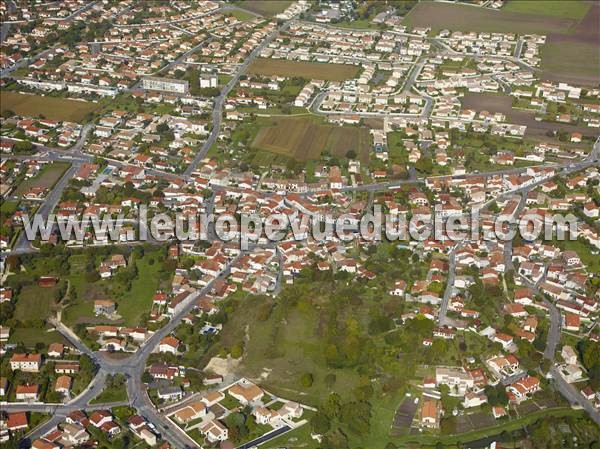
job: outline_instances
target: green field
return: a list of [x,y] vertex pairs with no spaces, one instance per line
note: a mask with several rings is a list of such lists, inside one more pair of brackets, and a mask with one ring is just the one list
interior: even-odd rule
[[291,0],[245,0],[238,2],[238,5],[243,8],[254,12],[267,17],[273,16],[285,10],[292,2]]
[[258,58],[250,64],[248,71],[249,74],[268,76],[277,75],[293,77],[300,77],[308,79],[312,79],[336,81],[341,81],[353,78],[358,74],[359,69],[357,66],[342,64],[332,64],[301,61],[294,61],[279,59]]
[[560,42],[551,42],[547,43],[541,47],[541,55],[542,61],[541,66],[544,79],[561,80],[568,82],[585,85],[597,85],[600,75],[600,53],[597,44],[581,42],[562,41]]
[[579,21],[571,18],[544,15],[526,14],[501,10],[499,11],[465,5],[433,2],[420,2],[404,17],[403,24],[412,27],[429,27],[435,31],[446,29],[461,31],[496,32],[526,34],[536,33],[545,34],[560,32],[565,32]]
[[58,287],[43,288],[36,285],[31,285],[22,288],[18,295],[14,317],[22,321],[33,320],[44,320],[52,314],[54,302],[54,295]]
[[246,21],[251,20],[255,17],[252,13],[239,9],[232,9],[227,11],[227,13],[231,16],[232,16],[241,21]]
[[583,1],[579,0],[562,1],[550,0],[510,0],[502,7],[501,11],[506,12],[543,15],[564,18],[579,20],[583,18],[589,9],[590,5]]
[[[146,254],[141,260],[137,261],[138,276],[132,283],[131,289],[128,292],[116,299],[118,306],[117,313],[122,316],[125,324],[129,326],[134,326],[138,324],[142,314],[149,312],[152,305],[152,299],[159,285],[159,272],[162,266],[160,257],[155,253]],[[149,260],[155,260],[152,265]]]
[[63,336],[55,330],[49,331],[44,328],[16,328],[12,330],[9,343],[17,344],[21,343],[28,347],[35,347],[36,343],[43,342],[47,345],[55,342],[62,343],[67,343]]
[[348,126],[342,127],[322,124],[310,117],[292,118],[277,117],[272,119],[262,128],[258,132],[252,143],[253,148],[289,156],[299,161],[315,160],[319,158],[322,151],[329,151],[333,156],[344,157],[348,151],[353,150],[363,162],[367,162],[370,146],[370,138],[368,129]]
[[60,162],[53,162],[44,166],[37,175],[32,178],[23,181],[17,188],[14,193],[14,194],[19,196],[27,194],[33,187],[40,187],[46,189],[51,189],[62,176],[66,170],[70,167],[70,163]]
[[63,98],[15,93],[15,92],[2,91],[0,94],[1,112],[9,110],[19,115],[25,116],[40,117],[42,116],[48,119],[63,121],[72,121],[79,122],[83,120],[89,112],[93,112],[98,109],[98,105],[91,102],[74,100]]

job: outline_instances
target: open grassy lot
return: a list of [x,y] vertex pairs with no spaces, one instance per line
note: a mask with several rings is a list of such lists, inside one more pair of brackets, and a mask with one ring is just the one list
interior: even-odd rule
[[227,13],[232,16],[241,21],[245,21],[252,20],[255,16],[251,13],[250,12],[239,9],[232,9],[227,12]]
[[16,195],[25,195],[34,187],[40,187],[46,189],[52,188],[56,182],[60,179],[66,170],[70,167],[70,163],[60,162],[53,162],[43,167],[35,177],[25,180],[18,186],[14,193]]
[[590,5],[584,1],[578,0],[561,1],[551,0],[510,0],[502,7],[501,11],[506,12],[543,15],[548,16],[572,19],[579,20],[584,17],[589,9]]
[[269,76],[273,75],[290,76],[297,76],[309,79],[313,79],[337,81],[341,81],[353,78],[357,75],[359,68],[353,65],[339,64],[331,64],[302,61],[292,61],[279,59],[258,58],[251,63],[248,69],[248,73],[252,74]]
[[433,2],[420,2],[404,17],[403,24],[412,27],[430,27],[435,31],[442,29],[465,31],[492,32],[509,32],[523,34],[537,33],[548,34],[555,32],[565,32],[579,21],[572,18],[545,16],[533,14],[526,14],[501,10],[497,11],[465,5]]
[[305,161],[313,159],[318,159],[322,151],[329,151],[332,155],[343,157],[352,149],[362,161],[367,162],[370,144],[370,137],[367,129],[356,127],[341,127],[322,124],[310,117],[293,118],[279,117],[270,120],[265,127],[261,128],[252,143],[252,147],[268,151],[273,153],[287,155],[299,161]]
[[117,300],[118,304],[118,312],[123,318],[125,325],[132,326],[138,324],[142,314],[149,312],[152,304],[152,298],[159,285],[159,272],[162,266],[160,258],[155,254],[151,253],[136,261],[138,273],[138,277],[132,282],[131,289]]
[[20,292],[17,299],[14,317],[19,320],[25,321],[30,320],[44,320],[52,314],[54,305],[55,293],[58,287],[43,288],[36,285],[25,286]]
[[43,342],[48,345],[56,342],[65,344],[67,342],[61,334],[54,330],[50,331],[43,328],[17,328],[12,330],[11,337],[10,335],[9,343],[17,344],[21,343],[29,348],[34,347],[39,342]]
[[245,0],[238,2],[238,5],[243,8],[257,13],[267,17],[273,16],[285,10],[292,2],[291,0]]
[[1,113],[8,109],[19,115],[34,116],[43,116],[48,119],[63,121],[72,121],[79,122],[83,120],[88,113],[93,112],[98,108],[97,104],[91,102],[74,100],[63,98],[35,95],[21,94],[13,92],[2,91],[0,94]]
[[600,3],[594,2],[581,21],[567,33],[552,33],[547,38],[547,42],[541,49],[542,65],[542,78],[557,81],[562,81],[591,86],[597,86],[600,75],[600,51],[598,51],[598,42],[600,42]]

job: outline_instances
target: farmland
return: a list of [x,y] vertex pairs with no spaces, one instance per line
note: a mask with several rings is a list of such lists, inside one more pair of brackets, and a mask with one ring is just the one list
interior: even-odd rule
[[63,162],[55,162],[48,164],[42,168],[38,174],[32,178],[22,182],[15,191],[15,195],[25,195],[32,189],[30,188],[39,187],[45,189],[50,189],[61,177],[71,164]]
[[341,127],[321,124],[313,119],[304,117],[300,118],[281,118],[272,118],[265,127],[261,128],[251,144],[252,148],[265,150],[273,153],[287,155],[299,161],[305,161],[318,159],[322,151],[329,151],[333,156],[344,157],[348,151],[353,150],[362,161],[367,161],[370,144],[370,137],[367,129],[355,127]]
[[415,27],[430,27],[435,31],[446,29],[462,31],[495,32],[526,34],[534,33],[547,34],[559,31],[567,32],[569,28],[577,24],[578,20],[570,18],[544,16],[533,14],[525,14],[501,10],[496,11],[464,5],[430,2],[421,2],[406,15],[403,23],[408,26]]
[[21,94],[13,92],[3,91],[0,93],[1,105],[1,112],[9,110],[19,115],[34,116],[42,116],[48,119],[63,121],[74,121],[79,122],[83,120],[87,114],[95,111],[99,106],[94,103],[85,101],[69,100],[71,99],[35,95]]
[[246,1],[238,2],[239,6],[245,9],[259,14],[265,16],[273,16],[285,10],[292,2],[291,0],[244,0]]
[[598,67],[600,67],[600,53],[598,49],[598,43],[600,39],[600,4],[595,3],[590,8],[584,18],[567,34],[552,33],[548,35],[547,42],[541,49],[542,65],[542,78],[554,81],[564,81],[579,84],[595,86],[598,84]]
[[511,0],[506,2],[502,9],[503,12],[544,15],[548,16],[565,18],[579,20],[585,16],[589,9],[590,5],[584,1],[578,0],[559,2],[552,0]]
[[309,79],[314,79],[336,81],[341,81],[353,78],[357,75],[359,68],[355,66],[342,64],[329,64],[312,62],[283,60],[262,58],[258,58],[251,63],[248,69],[248,73],[258,75],[269,76],[273,75],[290,76],[297,76]]

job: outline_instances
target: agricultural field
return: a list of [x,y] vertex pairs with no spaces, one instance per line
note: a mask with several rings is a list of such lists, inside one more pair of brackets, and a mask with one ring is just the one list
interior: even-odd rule
[[562,81],[591,86],[598,86],[598,72],[600,65],[600,51],[598,51],[598,42],[600,42],[600,3],[594,3],[580,22],[567,33],[553,33],[548,35],[546,44],[541,49],[541,59],[542,78],[554,81]]
[[240,7],[267,17],[273,16],[279,13],[284,11],[292,2],[291,0],[245,0],[238,3]]
[[38,117],[61,121],[70,121],[81,122],[90,113],[94,112],[98,109],[98,105],[91,102],[74,100],[63,98],[15,93],[15,92],[2,91],[0,94],[1,112],[9,110],[19,115]]
[[501,10],[497,11],[465,5],[433,2],[421,2],[405,16],[403,24],[412,27],[431,27],[434,32],[443,29],[463,31],[516,33],[521,34],[529,34],[533,33],[548,34],[560,31],[566,32],[573,26],[577,24],[578,20],[570,18],[545,16],[532,14],[525,14]]
[[49,189],[53,187],[56,182],[60,179],[66,170],[70,167],[70,163],[60,162],[53,162],[43,167],[37,175],[32,178],[23,181],[16,189],[14,193],[16,196],[24,195],[29,192],[31,188],[38,187]]
[[278,59],[258,58],[250,64],[248,71],[249,74],[261,75],[266,76],[277,75],[293,77],[299,76],[308,79],[314,79],[336,81],[341,81],[354,78],[359,73],[359,68],[355,66],[343,64],[331,64],[301,61],[293,61]]
[[501,11],[506,12],[526,14],[532,14],[541,15],[579,20],[583,18],[590,8],[590,4],[581,0],[575,0],[559,2],[552,0],[510,0],[503,6]]
[[254,149],[265,150],[273,153],[287,155],[298,161],[305,161],[318,159],[322,151],[329,151],[333,156],[344,157],[350,149],[355,152],[358,158],[364,162],[368,161],[370,145],[370,137],[367,129],[347,126],[343,127],[321,124],[313,119],[305,117],[299,118],[287,118],[282,117],[270,119],[270,123],[259,130],[251,145]]

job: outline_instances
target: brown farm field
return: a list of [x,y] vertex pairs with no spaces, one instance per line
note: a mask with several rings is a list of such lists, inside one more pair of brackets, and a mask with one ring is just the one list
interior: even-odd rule
[[331,64],[301,61],[293,61],[278,59],[258,58],[252,62],[248,69],[248,73],[257,75],[272,76],[270,75],[295,76],[311,79],[337,81],[341,81],[353,78],[357,75],[359,68],[353,65],[339,64]]
[[566,34],[553,33],[548,36],[546,44],[541,48],[542,66],[542,78],[554,81],[563,81],[578,84],[593,86],[597,86],[600,79],[600,52],[598,48],[600,41],[600,3],[594,2],[584,17],[570,33]]
[[358,127],[326,125],[309,118],[293,118],[279,117],[271,120],[265,127],[261,128],[252,143],[253,148],[287,156],[299,161],[305,161],[318,159],[322,151],[328,151],[334,156],[343,157],[352,149],[363,163],[368,162],[370,143],[370,137],[367,129]]
[[95,111],[99,107],[96,103],[74,100],[63,98],[15,93],[16,92],[1,91],[1,113],[9,109],[19,115],[28,116],[43,116],[48,119],[63,121],[72,121],[79,122],[83,120],[88,113]]
[[405,16],[403,24],[412,27],[430,27],[435,31],[446,29],[462,31],[491,32],[509,32],[521,34],[529,34],[533,33],[548,34],[562,30],[564,32],[579,22],[574,19],[564,18],[514,12],[497,11],[466,5],[432,2],[420,2]]
[[240,7],[245,9],[259,14],[265,16],[273,16],[285,10],[292,2],[291,0],[245,0],[238,3]]

